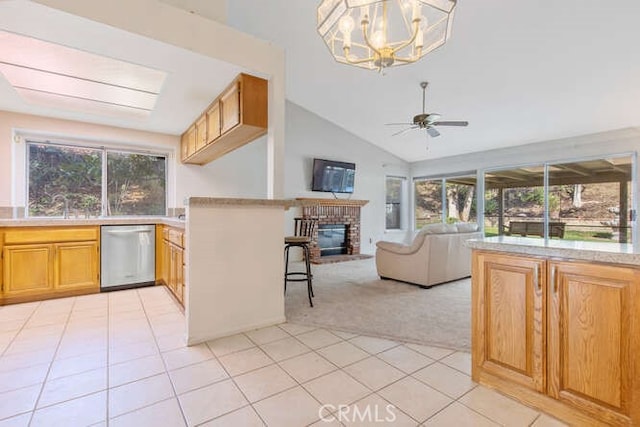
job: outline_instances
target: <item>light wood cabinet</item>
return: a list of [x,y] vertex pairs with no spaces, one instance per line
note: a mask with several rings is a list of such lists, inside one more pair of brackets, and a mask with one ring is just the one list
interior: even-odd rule
[[195,152],[197,152],[205,147],[208,141],[207,136],[207,120],[206,115],[202,115],[196,122],[195,127],[196,140],[195,145]]
[[196,128],[194,123],[187,131],[182,139],[186,144],[186,149],[181,149],[181,151],[185,151],[186,155],[185,160],[195,154],[196,150]]
[[206,114],[207,120],[207,142],[211,143],[221,135],[221,126],[220,107],[220,103],[216,101],[210,107]]
[[8,245],[3,247],[3,269],[4,273],[3,288],[3,298],[37,295],[43,292],[53,291],[54,287],[53,260],[53,249],[52,245],[44,244],[30,244],[28,245]]
[[472,376],[475,381],[491,386],[552,414],[572,424],[585,425],[640,425],[640,306],[640,269],[621,265],[552,260],[492,252],[474,251],[472,281]]
[[[181,138],[181,152],[187,154],[182,156],[183,163],[203,165],[220,157],[246,144],[267,133],[268,119],[268,81],[263,79],[245,74],[240,74],[209,106],[195,124],[190,127]],[[197,130],[201,127],[206,129],[206,138],[202,140]],[[193,138],[193,148],[190,147]]]
[[240,123],[241,101],[241,81],[234,82],[221,97],[220,101],[221,107],[221,132],[224,133],[236,126]]
[[100,291],[99,264],[99,227],[24,227],[22,228],[8,228],[1,234],[2,272],[2,303],[9,303],[96,292]]
[[549,394],[555,398],[579,408],[611,424],[624,425],[629,421],[632,405],[640,406],[640,374],[637,361],[640,357],[640,297],[640,273],[638,269],[619,266],[596,265],[578,262],[550,262],[549,284],[548,291],[550,296],[548,349],[549,369]]
[[161,276],[161,281],[174,295],[179,302],[184,305],[184,296],[186,284],[184,279],[185,257],[184,230],[165,226],[162,231],[162,260],[163,264]]
[[55,263],[54,268],[55,274],[54,287],[61,290],[99,287],[99,273],[98,244],[96,240],[92,242],[62,243],[54,245],[55,255]]
[[474,298],[482,303],[474,304],[475,313],[474,350],[475,362],[482,370],[541,392],[545,390],[544,330],[546,326],[544,304],[543,280],[545,272],[545,261],[540,259],[490,254],[479,254],[476,259],[477,267],[477,279],[474,290]]

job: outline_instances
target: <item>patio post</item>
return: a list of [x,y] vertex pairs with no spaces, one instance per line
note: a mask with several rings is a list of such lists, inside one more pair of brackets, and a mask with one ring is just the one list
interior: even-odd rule
[[498,235],[503,235],[504,233],[504,216],[503,218],[504,210],[503,188],[499,188],[498,191]]
[[628,186],[626,181],[619,181],[619,195],[620,199],[619,206],[619,243],[627,243],[628,241],[627,235],[628,219]]

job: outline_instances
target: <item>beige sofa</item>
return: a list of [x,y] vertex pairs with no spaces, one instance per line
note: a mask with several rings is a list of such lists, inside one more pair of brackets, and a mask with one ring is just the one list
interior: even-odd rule
[[381,241],[377,243],[376,258],[376,263],[378,274],[381,278],[406,282],[426,287],[467,277],[471,275],[471,250],[463,244],[467,239],[481,238],[482,234],[475,223],[439,224],[426,225],[417,233],[411,245],[405,245],[391,242]]

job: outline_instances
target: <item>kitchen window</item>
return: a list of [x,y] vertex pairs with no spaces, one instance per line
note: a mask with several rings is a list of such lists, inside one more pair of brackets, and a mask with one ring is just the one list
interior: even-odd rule
[[27,145],[27,186],[28,202],[27,217],[54,217],[87,218],[101,216],[141,215],[166,215],[166,190],[167,162],[166,155],[122,150],[29,141]]

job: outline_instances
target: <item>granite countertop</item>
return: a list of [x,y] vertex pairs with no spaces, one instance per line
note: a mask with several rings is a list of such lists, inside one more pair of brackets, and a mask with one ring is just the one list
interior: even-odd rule
[[268,199],[246,198],[231,198],[209,197],[191,197],[185,200],[185,205],[192,207],[234,206],[280,207],[287,209],[294,207],[306,206],[318,204],[308,200],[284,199]]
[[466,245],[474,249],[488,250],[541,256],[583,260],[610,263],[636,265],[640,266],[640,250],[631,244],[624,244],[612,242],[594,242],[553,239],[543,239],[508,236],[498,236],[479,239],[467,240]]
[[130,217],[112,217],[100,218],[78,219],[71,218],[67,219],[59,218],[28,218],[6,219],[0,219],[0,227],[26,227],[49,226],[86,226],[109,225],[126,225],[149,224],[162,224],[180,228],[185,228],[185,221],[172,217],[148,216],[132,216]]

